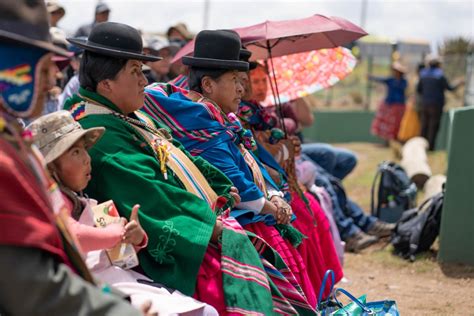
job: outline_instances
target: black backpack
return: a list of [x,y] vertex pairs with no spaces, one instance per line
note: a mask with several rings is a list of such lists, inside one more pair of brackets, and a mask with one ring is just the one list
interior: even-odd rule
[[429,250],[431,246],[439,234],[444,196],[444,192],[441,192],[422,203],[419,208],[404,212],[401,218],[397,224],[391,238],[391,242],[394,248],[395,254],[411,261],[415,261],[415,254]]
[[[416,206],[416,197],[417,189],[415,184],[411,181],[403,168],[399,165],[393,162],[384,161],[379,166],[372,185],[371,192],[371,214],[383,221],[393,223],[397,222],[401,217],[403,212]],[[380,178],[378,184],[377,203],[375,203],[375,190],[378,178]]]

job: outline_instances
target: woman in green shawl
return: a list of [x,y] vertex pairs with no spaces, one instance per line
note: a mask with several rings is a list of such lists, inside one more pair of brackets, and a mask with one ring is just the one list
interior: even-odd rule
[[[227,216],[227,209],[239,201],[240,197],[226,176],[203,159],[189,155],[178,142],[173,141],[167,130],[149,118],[135,112],[144,104],[144,88],[147,82],[141,70],[142,61],[157,60],[154,56],[143,55],[141,38],[137,30],[123,24],[107,22],[96,25],[87,40],[69,39],[72,43],[85,49],[79,75],[81,87],[78,94],[67,101],[65,106],[85,129],[102,125],[107,130],[102,138],[90,152],[92,163],[92,179],[85,191],[92,197],[100,201],[113,199],[122,216],[128,217],[133,203],[141,204],[139,216],[142,225],[149,237],[148,248],[140,253],[141,267],[150,278],[214,306],[222,314],[240,314],[267,315],[276,313],[291,314],[310,314],[315,311],[297,305],[304,305],[304,299],[285,296],[273,281],[277,279],[282,282],[277,270],[282,261],[276,256],[268,256],[268,249],[254,236],[250,240],[244,230],[233,220]],[[259,245],[257,252],[251,240]]]

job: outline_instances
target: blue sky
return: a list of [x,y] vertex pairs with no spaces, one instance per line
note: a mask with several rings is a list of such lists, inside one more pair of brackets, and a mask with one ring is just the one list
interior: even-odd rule
[[[445,38],[456,36],[463,36],[474,39],[474,1],[470,0],[367,0],[367,16],[365,28],[370,34],[385,36],[395,39],[419,39],[429,41],[433,47]],[[278,1],[258,0],[209,0],[210,6],[208,28],[214,29],[221,28],[230,28],[250,25],[267,20],[276,20],[306,17],[316,13],[331,16],[339,16],[347,19],[357,24],[361,22],[361,4],[363,0],[313,0],[309,1],[295,0]],[[167,27],[178,22],[185,22],[191,30],[196,32],[203,28],[204,0],[107,0],[108,5],[112,8],[111,21],[122,22],[147,31],[165,32]],[[59,25],[71,33],[80,25],[92,21],[96,0],[58,0],[66,9],[66,15]]]

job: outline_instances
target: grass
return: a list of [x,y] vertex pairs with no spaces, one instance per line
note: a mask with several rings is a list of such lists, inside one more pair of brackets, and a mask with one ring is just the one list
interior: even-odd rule
[[[357,296],[366,293],[369,301],[384,299],[392,299],[396,301],[402,315],[466,315],[474,309],[474,293],[472,289],[474,277],[474,267],[462,265],[441,265],[436,260],[438,242],[434,244],[432,251],[423,253],[416,256],[416,260],[412,263],[393,254],[393,248],[387,239],[358,254],[346,253],[344,270],[349,282],[339,285]],[[370,208],[370,190],[377,167],[380,162],[386,160],[399,161],[391,149],[379,145],[364,143],[350,143],[336,145],[354,151],[358,158],[358,164],[354,171],[344,181],[348,196],[361,205],[367,213]],[[429,164],[433,174],[445,174],[447,167],[447,157],[444,151],[428,153]]]
[[[343,181],[349,197],[358,203],[368,213],[370,213],[371,193],[370,195],[372,184],[374,179],[378,164],[385,160],[391,160],[399,163],[400,162],[395,153],[391,148],[381,146],[381,145],[362,143],[351,143],[347,144],[337,145],[352,150],[357,154],[358,160],[358,164],[354,171]],[[385,265],[397,266],[401,268],[410,266],[418,272],[422,273],[431,271],[435,262],[436,255],[431,252],[417,255],[416,260],[414,264],[392,254],[393,247],[388,245],[372,253],[374,261]],[[445,151],[428,152],[428,159],[433,175],[440,174],[445,174],[447,169],[447,157]],[[418,192],[418,203],[423,197],[423,192]],[[438,249],[436,241],[433,249]]]
[[[399,160],[392,149],[373,144],[360,143],[337,144],[337,146],[343,147],[352,150],[357,154],[358,160],[358,164],[354,171],[343,181],[349,196],[360,205],[365,210],[369,213],[370,209],[371,194],[370,196],[372,183],[374,179],[378,164],[385,160],[389,160],[399,162]],[[433,175],[438,174],[445,174],[447,167],[447,159],[445,151],[436,151],[428,154],[428,159]],[[423,194],[418,194],[420,198]]]

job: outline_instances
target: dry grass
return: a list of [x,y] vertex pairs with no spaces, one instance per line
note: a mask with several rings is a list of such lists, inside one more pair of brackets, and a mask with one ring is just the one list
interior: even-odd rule
[[[351,282],[339,285],[354,293],[356,297],[366,293],[370,301],[378,300],[387,298],[396,300],[402,315],[474,315],[474,267],[451,265],[440,266],[436,260],[436,249],[431,252],[419,255],[415,262],[411,263],[393,255],[391,246],[385,241],[374,246],[360,254],[346,254],[345,275]],[[338,145],[352,150],[358,154],[358,165],[351,175],[344,181],[349,196],[356,201],[366,210],[370,210],[370,190],[377,166],[383,160],[397,160],[391,149],[372,144],[360,143],[352,143]],[[434,174],[445,174],[447,166],[445,152],[429,153],[429,163]]]

